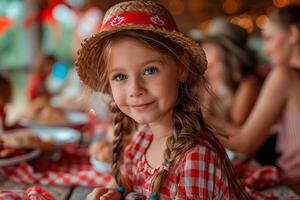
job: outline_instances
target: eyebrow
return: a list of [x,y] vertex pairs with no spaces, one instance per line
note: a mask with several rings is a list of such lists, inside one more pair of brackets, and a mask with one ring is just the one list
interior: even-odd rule
[[[140,66],[144,66],[149,64],[150,63],[157,62],[162,63],[164,62],[160,59],[151,59],[153,60],[149,60],[144,62],[138,65]],[[113,73],[117,71],[123,71],[123,68],[119,67],[115,67],[114,69],[110,70],[109,69],[109,74]]]

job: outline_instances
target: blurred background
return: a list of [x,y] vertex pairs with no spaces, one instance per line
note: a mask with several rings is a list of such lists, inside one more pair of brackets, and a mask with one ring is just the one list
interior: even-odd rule
[[[27,99],[25,94],[28,76],[32,72],[34,64],[40,55],[45,53],[54,55],[60,64],[59,75],[63,80],[74,66],[74,62],[77,50],[82,40],[98,30],[104,13],[110,6],[121,1],[113,0],[4,0],[0,0],[0,71],[6,73],[11,77],[13,84],[13,100],[11,106],[15,112],[9,112],[8,120],[14,120],[18,114],[23,112]],[[222,17],[227,19],[233,23],[243,27],[250,33],[249,45],[255,49],[260,57],[263,63],[264,61],[260,54],[260,31],[266,20],[266,14],[274,9],[285,6],[291,3],[300,3],[300,0],[189,0],[159,0],[159,2],[167,6],[174,16],[180,29],[186,33],[189,34],[196,30],[204,31],[208,26],[212,19],[218,17]]]

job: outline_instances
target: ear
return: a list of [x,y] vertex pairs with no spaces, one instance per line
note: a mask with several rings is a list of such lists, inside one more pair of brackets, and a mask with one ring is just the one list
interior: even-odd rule
[[188,55],[185,51],[184,54],[180,56],[180,61],[181,63],[179,67],[179,78],[180,82],[186,82],[186,81],[188,77],[188,68],[190,64],[190,60]]
[[292,45],[293,44],[298,44],[300,40],[300,32],[299,28],[295,25],[291,25],[289,29],[290,35],[289,39]]

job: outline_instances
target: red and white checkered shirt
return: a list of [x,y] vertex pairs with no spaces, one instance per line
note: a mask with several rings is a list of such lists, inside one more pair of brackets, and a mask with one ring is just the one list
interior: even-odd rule
[[[175,163],[174,168],[165,174],[164,180],[160,190],[159,196],[160,200],[165,199],[191,199],[195,200],[200,199],[235,199],[229,190],[228,181],[224,171],[220,168],[221,164],[220,157],[218,157],[217,153],[207,146],[203,145],[197,145],[185,153],[179,163]],[[162,166],[154,169],[149,166],[145,158],[145,154],[151,142],[153,136],[151,130],[146,126],[145,126],[135,134],[130,144],[126,147],[124,155],[124,163],[122,168],[131,182],[134,191],[144,195],[148,200],[150,193],[150,188],[151,180],[154,174],[161,170]]]

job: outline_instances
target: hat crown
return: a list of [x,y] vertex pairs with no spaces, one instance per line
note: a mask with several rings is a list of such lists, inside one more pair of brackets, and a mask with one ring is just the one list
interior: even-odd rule
[[224,19],[216,19],[212,21],[208,29],[207,34],[207,35],[220,38],[224,38],[231,41],[231,42],[240,47],[245,47],[247,43],[248,37],[248,32],[243,28],[237,25],[231,23]]
[[106,13],[103,20],[103,25],[113,17],[118,15],[119,13],[128,12],[139,12],[150,13],[154,15],[162,16],[166,19],[172,21],[172,23],[176,24],[171,14],[166,8],[155,2],[151,0],[136,0],[132,1],[128,1],[119,3],[110,8]]

